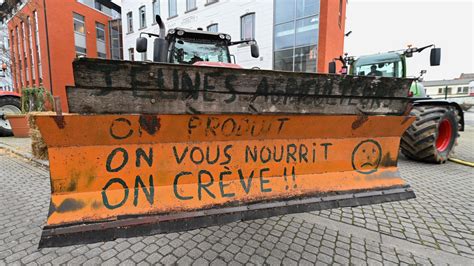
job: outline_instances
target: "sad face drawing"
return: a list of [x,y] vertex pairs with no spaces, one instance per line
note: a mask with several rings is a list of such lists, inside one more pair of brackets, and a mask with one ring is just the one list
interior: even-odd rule
[[369,139],[361,142],[356,146],[352,154],[352,163],[353,169],[360,173],[364,174],[368,174],[376,172],[379,166],[381,160],[382,150],[380,145],[377,141]]

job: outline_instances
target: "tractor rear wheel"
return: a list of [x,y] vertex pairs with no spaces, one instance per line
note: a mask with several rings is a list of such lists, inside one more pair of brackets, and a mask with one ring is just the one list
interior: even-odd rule
[[[4,97],[0,97],[0,114],[20,114],[21,112],[21,105],[20,98],[16,97],[6,96],[2,96]],[[4,116],[0,116],[0,137],[11,136],[13,135],[11,127],[9,122]]]
[[415,106],[412,110],[410,114],[416,116],[416,120],[406,131],[402,137],[401,142],[401,150],[403,154],[409,158],[414,160],[432,163],[446,163],[457,142],[459,126],[459,120],[457,112],[455,108],[448,106]]

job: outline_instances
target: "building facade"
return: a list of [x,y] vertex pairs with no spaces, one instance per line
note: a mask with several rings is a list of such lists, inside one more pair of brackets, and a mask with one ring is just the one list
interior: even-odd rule
[[122,9],[124,60],[151,60],[153,53],[153,42],[148,42],[148,52],[141,54],[135,51],[136,38],[143,32],[159,33],[159,28],[154,18],[157,13],[161,16],[168,29],[178,27],[215,31],[230,34],[233,41],[248,39],[256,39],[260,49],[260,57],[256,59],[251,57],[249,45],[235,45],[230,48],[231,54],[235,55],[236,63],[246,68],[257,67],[264,69],[310,72],[327,72],[329,62],[343,54],[346,0],[206,0],[122,0]]
[[14,88],[20,93],[22,88],[31,87],[44,87],[52,92],[53,96],[60,96],[63,110],[67,111],[66,87],[74,84],[72,68],[72,63],[75,58],[82,56],[97,58],[113,58],[112,54],[113,46],[120,45],[120,40],[113,42],[110,34],[112,26],[109,22],[120,18],[120,7],[109,1],[87,0],[63,0],[59,2],[55,0],[31,0],[27,1],[20,1],[11,9],[6,18],[8,27],[11,50],[11,68]]
[[449,98],[457,97],[470,96],[474,96],[474,73],[462,73],[459,78],[446,80],[422,81],[423,85],[426,91],[426,94],[433,98],[443,98],[446,96]]

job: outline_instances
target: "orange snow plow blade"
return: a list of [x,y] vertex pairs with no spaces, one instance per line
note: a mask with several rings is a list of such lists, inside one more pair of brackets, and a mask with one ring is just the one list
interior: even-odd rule
[[[90,93],[98,88],[92,83],[88,89],[77,76],[75,81],[81,85],[68,91],[69,104],[72,110],[83,114],[39,115],[34,118],[48,147],[51,179],[51,205],[39,247],[68,245],[109,240],[117,238],[185,230],[236,221],[346,206],[355,206],[415,198],[414,191],[401,179],[397,166],[400,137],[414,119],[402,114],[403,109],[389,108],[401,99],[400,106],[405,108],[404,99],[400,96],[381,109],[375,106],[359,114],[351,114],[352,110],[336,113],[299,113],[293,110],[281,111],[267,110],[266,114],[239,112],[230,104],[231,111],[210,109],[207,114],[200,112],[189,114],[174,109],[174,104],[170,110],[147,111],[148,105],[134,102],[141,110],[139,115],[119,110],[125,106],[95,106],[96,110],[118,109],[115,114],[91,110],[90,101],[75,99],[76,95],[93,95],[104,103],[116,90],[112,89],[105,93]],[[150,98],[130,94],[122,87],[121,96],[124,103],[134,100],[150,103]],[[214,68],[181,67],[190,71],[246,71],[244,77],[252,81],[249,70],[218,70]],[[332,76],[340,81],[340,85],[362,86],[360,80],[354,81]],[[192,106],[194,99],[179,97],[176,101],[188,101],[186,108]],[[409,81],[403,81],[405,85],[399,89],[407,94]],[[294,73],[277,72],[283,75],[294,75]],[[318,108],[331,108],[322,103]],[[329,74],[315,77],[327,79]],[[122,77],[125,70],[117,68]],[[392,115],[369,114],[384,112]],[[193,111],[203,106],[195,105]],[[216,82],[213,92],[219,87]],[[242,86],[253,86],[250,82]],[[240,90],[236,84],[234,91]],[[161,108],[169,108],[165,103]],[[363,105],[357,108],[370,108]]]
[[[136,233],[155,233],[177,228],[206,226],[206,216],[217,215],[224,221],[248,217],[264,217],[281,213],[374,203],[413,197],[413,193],[399,176],[397,161],[400,137],[408,124],[403,117],[372,116],[355,131],[352,126],[360,119],[354,116],[259,116],[233,115],[171,115],[151,116],[129,115],[97,115],[85,116],[71,115],[60,118],[52,116],[37,117],[37,122],[49,147],[52,194],[51,206],[47,222],[48,234],[41,239],[46,245],[52,236],[83,235],[85,231],[93,232],[88,240],[107,238],[111,229],[137,227]],[[210,132],[206,126],[209,121],[222,125],[221,129]],[[139,228],[150,223],[164,224],[163,228]],[[114,230],[114,237],[127,236],[130,232]]]

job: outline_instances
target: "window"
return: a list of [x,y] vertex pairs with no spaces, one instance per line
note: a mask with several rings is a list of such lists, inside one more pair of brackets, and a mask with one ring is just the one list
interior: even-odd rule
[[18,74],[19,83],[19,87],[22,88],[25,83],[24,82],[24,75],[22,69],[22,63],[21,46],[20,35],[18,26],[17,25],[15,29],[17,44],[17,48],[18,66],[18,70],[19,76]]
[[26,83],[25,86],[29,86],[28,85],[30,81],[30,76],[26,50],[27,48],[27,39],[26,34],[25,23],[23,22],[21,22],[22,33],[23,43],[23,53],[24,61],[23,59],[25,70],[25,79]]
[[316,64],[317,50],[317,46],[304,46],[306,47],[297,48],[295,49],[294,64],[294,71],[297,72],[316,72]]
[[100,23],[96,22],[96,33],[97,41],[96,39],[98,57],[101,58],[106,58],[106,44],[105,29],[105,25],[104,25]]
[[294,0],[289,1],[283,0],[275,0],[275,24],[277,24],[294,20],[295,14],[295,4]]
[[107,58],[106,53],[103,53],[98,51],[98,58],[106,59]]
[[394,61],[384,61],[386,62],[381,61],[377,64],[365,64],[367,63],[362,64],[358,62],[354,63],[355,64],[351,67],[356,70],[354,71],[357,75],[362,76],[372,76],[395,77],[402,77],[402,68],[403,68],[401,60],[396,60]]
[[106,38],[105,40],[105,25],[104,25],[100,23],[96,22],[96,36],[97,40],[99,40],[105,42]]
[[156,22],[156,15],[160,15],[160,0],[154,0],[153,3],[153,17],[152,19],[154,25]]
[[457,89],[457,93],[460,94],[467,94],[469,91],[469,87],[458,87]]
[[[230,58],[228,57],[228,53],[227,46],[219,43],[211,43],[203,42],[198,40],[186,39],[180,39],[178,38],[173,48],[171,58],[171,63],[192,64],[198,61],[215,62],[230,62]],[[178,51],[188,51],[185,53]]]
[[37,11],[35,11],[33,12],[34,16],[35,30],[36,50],[36,54],[38,63],[38,75],[40,84],[42,84],[43,79],[41,57],[40,43],[39,39],[39,35],[38,16]]
[[171,18],[177,16],[177,1],[175,0],[168,0],[169,18]]
[[133,19],[132,12],[128,12],[127,15],[127,33],[132,33],[133,31]]
[[320,0],[275,0],[274,21],[274,69],[277,70],[306,72],[316,72],[317,58],[317,49],[319,30],[319,10]]
[[318,31],[319,23],[319,18],[317,17],[310,17],[305,19],[297,20],[296,23],[296,29],[295,42],[295,46],[299,46],[315,44],[318,42],[318,37],[319,29]]
[[28,15],[27,20],[28,28],[29,38],[28,36],[29,42],[29,55],[31,64],[32,74],[32,84],[35,85],[36,76],[35,63],[33,49],[33,38],[32,33],[31,19]]
[[86,45],[85,24],[85,21],[84,16],[80,15],[81,14],[74,13],[73,18],[74,16],[74,28],[75,34],[74,32],[75,39],[75,43],[76,57],[82,56],[86,56],[87,52]]
[[15,48],[14,50],[15,38],[14,32],[12,29],[10,33],[11,47],[11,57],[12,55],[11,62],[12,67],[11,71],[13,82],[13,84],[16,84],[18,78],[17,77],[16,69]]
[[290,23],[286,23],[280,24],[275,26],[274,30],[275,46],[275,50],[278,50],[290,48],[294,46],[295,36],[294,26],[294,22],[288,22]]
[[186,0],[186,11],[191,11],[196,9],[197,8],[196,5],[196,0]]
[[141,6],[139,9],[139,23],[140,29],[146,28],[146,8],[145,6]]
[[255,13],[250,13],[241,17],[241,40],[250,40],[255,39],[255,33],[254,35],[255,27]]
[[135,61],[134,56],[134,48],[130,48],[128,49],[129,55],[129,60],[131,61]]
[[122,38],[122,26],[121,19],[114,19],[116,20],[111,20],[109,21],[110,51],[110,55],[111,59],[116,60],[121,60],[123,59]]
[[95,10],[96,9],[100,11],[102,10],[102,4],[100,2],[96,1],[94,1],[95,3],[94,2],[95,6]]
[[290,49],[286,50],[276,51],[274,54],[274,69],[286,71],[293,71],[293,49]]
[[446,94],[450,95],[452,92],[452,88],[450,87],[446,87],[442,88],[438,88],[438,94]]
[[85,34],[85,20],[84,16],[74,13],[73,17],[74,23],[74,29],[75,33]]
[[[319,0],[296,0],[296,8],[295,6],[296,12],[295,17],[297,18],[301,18],[315,15],[319,13]],[[294,2],[292,1],[287,1],[290,2]]]
[[207,31],[212,32],[218,32],[218,25],[219,24],[215,23],[213,24],[212,24],[208,26],[207,27]]

